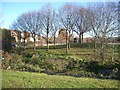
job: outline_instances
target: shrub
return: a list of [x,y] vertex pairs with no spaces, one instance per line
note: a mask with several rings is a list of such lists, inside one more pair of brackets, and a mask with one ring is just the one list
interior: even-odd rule
[[23,57],[32,58],[33,54],[33,52],[24,52],[22,55]]
[[22,61],[26,63],[30,63],[32,61],[31,57],[32,59],[33,53],[34,52],[24,52],[22,55]]
[[25,57],[21,60],[26,63],[32,62],[30,61],[33,59],[30,58]]
[[[56,52],[52,53],[53,52],[39,51],[31,51],[27,50],[23,52],[24,53],[20,55],[16,54],[11,54],[12,58],[7,60],[6,61],[7,57],[3,62],[3,66],[5,69],[11,66],[11,69],[26,71],[33,72],[39,72],[54,73],[63,73],[68,75],[79,76],[95,77],[104,78],[119,78],[120,62],[119,60],[109,61],[111,60],[101,61],[90,61],[78,58],[69,54],[60,53]],[[108,75],[107,73],[108,71]]]
[[43,69],[42,69],[37,65],[25,64],[23,71],[24,69],[24,71],[35,72],[43,72],[45,70]]
[[[11,42],[11,34],[10,30],[4,29],[2,29],[2,50],[6,52],[11,52],[12,45]],[[1,34],[1,30],[0,32]],[[1,39],[1,38],[0,37],[0,39]]]
[[11,51],[11,52],[15,54],[19,54],[19,55],[23,53],[24,52],[24,48],[20,47],[13,47]]
[[67,60],[57,59],[50,59],[52,60],[48,59],[50,60],[46,60],[47,69],[48,67],[50,71],[51,70],[55,72],[63,72],[67,66],[68,62]]
[[10,65],[10,61],[6,59],[2,60],[2,67],[3,69],[7,69]]

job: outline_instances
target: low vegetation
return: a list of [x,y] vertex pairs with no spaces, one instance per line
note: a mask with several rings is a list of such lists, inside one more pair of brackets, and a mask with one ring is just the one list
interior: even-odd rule
[[[36,72],[43,72],[49,74],[54,74],[67,75],[79,77],[83,76],[86,77],[104,78],[115,79],[120,79],[119,74],[120,65],[120,61],[119,61],[118,57],[114,58],[115,59],[110,58],[111,52],[107,54],[110,56],[106,60],[102,61],[98,58],[92,58],[98,56],[91,51],[94,49],[90,48],[82,47],[77,47],[77,49],[76,50],[76,46],[71,48],[70,52],[67,54],[63,52],[64,50],[64,45],[62,49],[61,46],[58,46],[60,49],[52,49],[48,52],[43,49],[31,50],[30,48],[25,51],[21,53],[16,53],[16,52],[9,55],[6,54],[4,57],[6,58],[3,60],[3,64],[2,64],[4,69],[7,69],[10,65],[10,69],[23,71]],[[117,51],[114,51],[114,53],[117,53]],[[51,46],[50,48],[52,48]],[[116,55],[117,57],[117,54]]]

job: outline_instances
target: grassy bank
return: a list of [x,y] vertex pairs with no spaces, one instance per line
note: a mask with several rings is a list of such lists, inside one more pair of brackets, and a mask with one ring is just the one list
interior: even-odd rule
[[78,77],[80,78],[70,76],[54,75],[49,75],[41,73],[24,72],[19,71],[7,70],[3,70],[3,76],[2,87],[5,88],[118,88],[119,84],[118,86],[118,82],[117,80],[103,79],[98,79],[90,78]]

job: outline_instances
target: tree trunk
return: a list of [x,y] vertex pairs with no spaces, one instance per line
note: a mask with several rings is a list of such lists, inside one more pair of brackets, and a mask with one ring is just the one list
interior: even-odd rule
[[68,38],[67,40],[68,37],[67,32],[67,28],[66,30],[66,53],[68,53]]
[[96,36],[94,39],[94,60],[96,59],[95,55],[96,57],[96,45],[97,47],[96,42],[96,38],[95,40]]
[[100,59],[103,60],[104,60],[104,55],[103,48],[103,44],[101,44],[100,56]]
[[34,50],[36,50],[36,44],[35,46],[36,40],[34,35]]
[[23,40],[24,44],[24,50],[26,50],[26,47],[25,38],[23,38],[24,42]]
[[48,29],[47,31],[47,51],[49,51],[49,45],[48,42],[49,44],[48,35]]
[[106,54],[106,40],[105,35],[104,35],[101,40],[101,53],[100,51],[101,60],[105,60]]
[[81,43],[81,35],[79,33],[79,43]]
[[81,43],[83,43],[83,32],[81,35]]
[[54,36],[54,47],[55,49],[56,39],[55,34]]
[[70,50],[71,49],[70,40],[70,36],[68,39],[68,49]]
[[105,60],[105,44],[102,38],[101,45],[100,56],[101,60]]
[[21,42],[22,41],[18,40],[18,47],[20,47]]
[[70,48],[70,33],[69,31],[68,40],[68,48],[70,51],[71,46]]

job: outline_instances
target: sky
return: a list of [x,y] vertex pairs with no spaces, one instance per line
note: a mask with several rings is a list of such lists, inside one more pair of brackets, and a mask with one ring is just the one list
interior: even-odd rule
[[[49,2],[54,8],[58,8],[65,4],[66,2],[67,1],[67,2],[70,1],[75,4],[77,4],[81,6],[85,6],[88,2],[89,0],[56,0],[58,1],[54,0],[50,1],[52,0],[39,0],[41,1],[35,0],[19,0],[21,1],[17,0],[2,0],[2,2],[0,2],[0,26],[1,28],[5,28],[9,29],[14,20],[16,20],[18,16],[19,16],[24,13],[29,11],[38,10]],[[97,2],[102,2],[104,1],[104,2],[107,0],[90,0],[90,1]],[[112,0],[112,1],[116,1],[114,0]],[[110,0],[108,0],[109,2]],[[93,2],[89,2],[91,3]],[[78,2],[75,2],[76,1]]]
[[[0,27],[3,28],[10,29],[10,27],[14,21],[14,20],[18,19],[16,18],[18,17],[22,14],[29,11],[37,10],[42,9],[40,8],[47,4],[49,3],[47,2],[3,2],[1,3],[0,4],[0,14],[1,12],[0,17]],[[63,5],[67,2],[49,2],[54,8],[58,9],[59,8],[63,6],[61,5]],[[82,6],[83,6],[86,4],[83,2],[80,3],[80,2],[75,3],[77,2],[73,2],[74,4],[78,4]]]
[[[49,2],[3,2],[2,5],[2,10],[1,8],[2,12],[2,20],[1,18],[2,23],[2,27],[9,29],[9,28],[13,21],[17,19],[17,17],[21,15],[21,14],[29,11],[38,10],[42,7],[48,3]],[[51,2],[51,4],[54,8],[58,8],[62,6],[65,2]],[[73,2],[76,4],[79,4],[84,6],[86,4],[82,2],[83,3],[78,2],[78,3]]]

